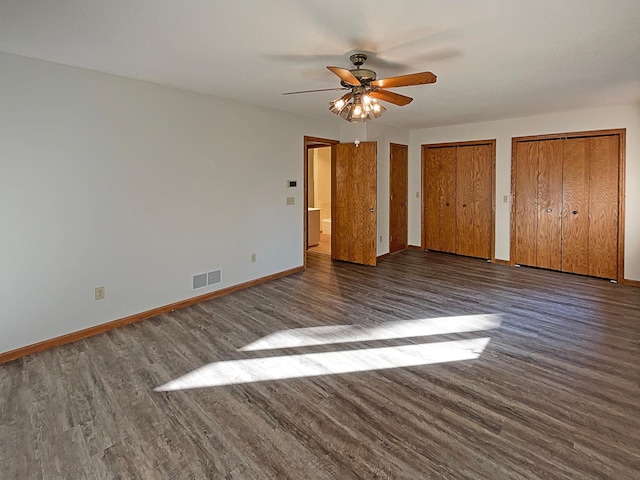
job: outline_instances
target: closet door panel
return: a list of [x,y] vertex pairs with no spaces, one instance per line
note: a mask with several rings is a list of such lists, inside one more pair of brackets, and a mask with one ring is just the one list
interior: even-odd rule
[[439,178],[441,149],[428,148],[430,149],[424,149],[424,186],[423,184],[424,200],[425,243],[424,247],[429,250],[440,250],[439,234],[440,228],[440,183]]
[[618,163],[619,153],[619,137],[615,135],[590,138],[590,145],[589,206],[590,204],[588,256],[589,260],[589,275],[613,279],[617,278],[618,224],[619,167]]
[[425,149],[424,160],[424,181],[423,190],[425,194],[425,249],[434,250],[455,253],[456,245],[456,155],[454,147],[434,147]]
[[492,156],[493,152],[491,145],[479,145],[474,147],[474,190],[473,207],[474,229],[474,248],[472,255],[476,257],[491,259],[492,226],[493,204],[493,191],[492,186],[493,164]]
[[452,253],[456,253],[456,242],[457,238],[456,231],[457,227],[456,214],[456,147],[450,147],[448,148],[442,148],[439,167],[440,203],[440,228],[439,232],[440,242],[440,251]]
[[515,215],[514,224],[515,247],[514,258],[516,264],[537,266],[536,245],[538,216],[537,211],[538,142],[533,141],[516,143],[515,181],[513,186]]
[[456,220],[457,236],[457,246],[456,253],[469,256],[473,256],[477,239],[475,237],[474,226],[476,211],[474,203],[474,192],[477,173],[474,158],[474,146],[462,146],[457,148],[457,216]]
[[537,233],[536,237],[537,267],[561,270],[562,226],[563,167],[563,140],[557,140],[547,140],[538,142],[538,155],[537,212]]
[[490,145],[474,145],[472,146],[462,146],[457,148],[457,191],[458,195],[457,206],[457,236],[458,254],[482,258],[490,258],[492,199],[492,189],[491,176],[493,171],[492,164],[492,149]]
[[589,150],[590,140],[586,138],[573,138],[564,140],[563,183],[562,245],[562,271],[583,274],[589,274],[589,182],[590,177],[589,164]]

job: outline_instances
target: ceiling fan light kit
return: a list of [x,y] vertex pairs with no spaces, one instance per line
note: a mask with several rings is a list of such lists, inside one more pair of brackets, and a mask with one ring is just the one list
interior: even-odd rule
[[380,117],[387,109],[379,103],[373,98],[368,95],[365,87],[355,87],[354,90],[359,90],[354,93],[350,93],[329,103],[329,108],[331,112],[352,123],[363,122]]
[[[385,101],[400,106],[404,106],[411,102],[413,98],[385,90],[391,88],[435,83],[437,78],[432,72],[423,72],[393,77],[377,80],[376,72],[361,67],[368,57],[364,54],[357,53],[350,56],[350,60],[356,68],[349,70],[344,68],[332,66],[326,68],[340,78],[341,90],[350,90],[350,92],[333,101],[329,102],[329,111],[352,123],[363,122],[377,118],[386,112],[386,108],[380,104],[378,100]],[[285,93],[284,95],[332,90],[334,89],[320,89]]]

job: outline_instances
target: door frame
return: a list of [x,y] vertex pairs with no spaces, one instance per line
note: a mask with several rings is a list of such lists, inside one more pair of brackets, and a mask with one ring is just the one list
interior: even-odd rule
[[424,185],[426,181],[425,174],[426,151],[430,148],[457,147],[461,146],[490,145],[491,149],[491,160],[492,162],[490,175],[491,177],[491,214],[490,237],[490,262],[496,263],[495,252],[495,229],[496,207],[496,139],[486,139],[482,140],[425,144],[421,144],[421,188],[422,192],[421,197],[421,249],[426,250],[425,199]]
[[303,268],[306,268],[307,260],[306,255],[308,248],[308,242],[307,238],[308,232],[308,169],[309,150],[315,148],[330,147],[341,142],[337,140],[304,135],[303,148],[304,152],[303,157],[303,237]]
[[618,223],[617,282],[624,283],[624,241],[625,229],[624,225],[625,215],[625,178],[626,156],[626,128],[620,129],[594,130],[563,133],[516,137],[512,137],[511,159],[511,196],[512,200],[511,204],[510,227],[510,257],[509,264],[513,266],[515,265],[514,255],[511,253],[515,251],[515,203],[513,200],[515,196],[514,188],[515,184],[516,146],[519,141],[532,141],[601,136],[614,135],[618,135],[619,139],[618,177],[619,181],[618,190]]

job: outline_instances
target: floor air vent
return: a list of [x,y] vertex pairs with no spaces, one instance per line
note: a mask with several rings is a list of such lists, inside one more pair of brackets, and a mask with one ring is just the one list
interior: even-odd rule
[[192,277],[192,285],[194,290],[200,288],[219,283],[221,282],[221,270],[217,270],[211,272],[199,274]]

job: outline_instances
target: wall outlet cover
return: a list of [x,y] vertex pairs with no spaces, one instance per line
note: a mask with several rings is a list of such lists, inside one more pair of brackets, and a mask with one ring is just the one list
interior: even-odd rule
[[105,287],[103,286],[99,286],[101,287],[96,287],[94,292],[95,300],[101,300],[105,298]]

